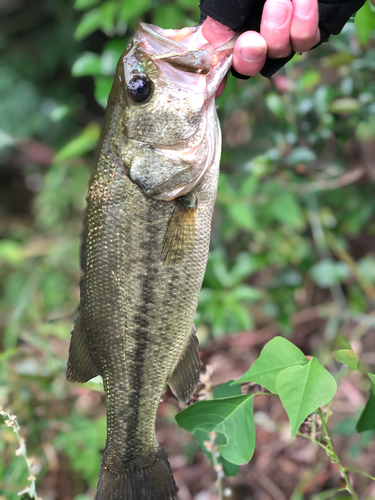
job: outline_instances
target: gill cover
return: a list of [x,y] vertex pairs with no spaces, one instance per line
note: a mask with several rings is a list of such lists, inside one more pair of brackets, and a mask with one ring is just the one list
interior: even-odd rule
[[213,56],[209,46],[188,48],[189,40],[201,28],[197,27],[180,30],[163,30],[158,27],[141,23],[138,27],[133,44],[125,55],[123,69],[127,91],[126,135],[128,139],[121,152],[122,159],[127,166],[130,178],[141,188],[147,197],[169,201],[189,193],[203,178],[214,161],[216,146],[216,130],[212,123],[210,109],[214,104],[214,95],[219,84],[225,75],[231,63],[232,49],[227,47],[221,51],[216,49]]

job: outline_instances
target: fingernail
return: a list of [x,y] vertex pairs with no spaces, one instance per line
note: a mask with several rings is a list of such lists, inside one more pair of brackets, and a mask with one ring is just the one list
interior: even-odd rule
[[250,46],[246,47],[242,47],[240,50],[240,54],[243,60],[247,62],[256,62],[260,60],[265,54],[266,50],[264,47],[256,46]]
[[279,3],[273,4],[267,8],[267,2],[266,4],[266,10],[265,14],[266,20],[271,26],[278,27],[282,27],[288,19],[289,14],[289,10],[287,6],[283,3]]

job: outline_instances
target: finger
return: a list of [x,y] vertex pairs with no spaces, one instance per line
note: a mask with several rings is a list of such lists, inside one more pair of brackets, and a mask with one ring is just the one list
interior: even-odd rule
[[273,58],[279,58],[288,56],[291,52],[290,35],[289,37],[290,26],[293,10],[292,2],[289,0],[266,0],[263,10],[260,32],[267,44],[268,50],[268,57]]
[[229,41],[235,35],[235,31],[229,30],[229,28],[208,16],[204,22],[202,26],[202,33],[206,40],[215,48]]
[[316,0],[293,0],[293,12],[290,29],[290,38],[292,49],[298,52],[304,52],[309,50],[317,44],[320,40],[320,33],[318,25],[319,20],[318,1]]
[[252,76],[258,73],[262,68],[265,62],[267,54],[267,44],[263,37],[258,32],[250,31],[242,34],[237,40],[234,47],[233,58],[233,68],[239,73],[243,75]]

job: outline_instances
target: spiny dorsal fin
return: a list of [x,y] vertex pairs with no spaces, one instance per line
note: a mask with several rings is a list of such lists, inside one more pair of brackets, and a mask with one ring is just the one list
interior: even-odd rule
[[165,236],[161,253],[161,258],[166,266],[171,266],[181,262],[188,257],[191,249],[195,242],[196,236],[196,222],[197,200],[195,196],[189,194],[178,199],[170,218]]
[[179,362],[171,375],[168,379],[167,382],[173,393],[180,401],[187,403],[195,391],[198,383],[201,365],[199,356],[198,345],[198,340],[196,336],[196,330],[193,326],[193,330],[188,344]]
[[66,375],[69,382],[79,382],[84,383],[100,374],[92,359],[87,342],[85,330],[82,324],[81,316],[79,317],[74,327],[72,334],[69,351],[69,356]]

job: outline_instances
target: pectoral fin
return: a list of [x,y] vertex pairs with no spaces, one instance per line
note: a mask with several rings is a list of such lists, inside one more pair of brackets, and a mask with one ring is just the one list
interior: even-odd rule
[[198,340],[196,336],[196,330],[194,326],[188,345],[178,364],[169,378],[167,382],[173,393],[180,401],[187,403],[190,399],[195,390],[198,383],[201,366],[198,349]]
[[161,257],[165,266],[172,266],[182,261],[188,257],[196,239],[196,222],[197,198],[189,194],[178,199],[170,218],[165,236],[161,253]]
[[79,317],[73,329],[69,351],[69,356],[66,375],[69,382],[79,382],[84,383],[100,374],[92,359],[87,342],[85,330],[82,324],[81,318]]

